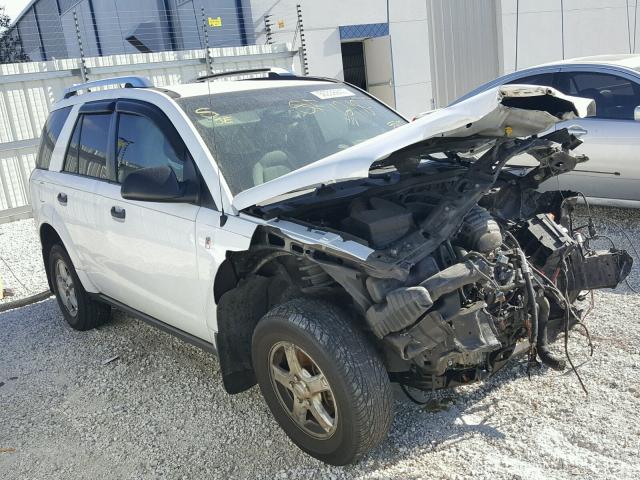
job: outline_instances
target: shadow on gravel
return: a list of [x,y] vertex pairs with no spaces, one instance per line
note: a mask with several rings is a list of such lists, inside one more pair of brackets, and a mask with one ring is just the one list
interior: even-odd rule
[[[399,463],[415,455],[455,448],[455,445],[475,435],[495,441],[505,440],[506,436],[500,429],[505,422],[514,422],[512,418],[504,417],[496,401],[489,403],[483,401],[494,390],[521,377],[526,375],[526,367],[522,360],[514,360],[493,377],[482,383],[474,384],[471,391],[468,387],[424,393],[417,391],[410,392],[417,398],[428,403],[424,405],[417,405],[409,400],[400,389],[396,389],[395,420],[388,439],[380,446],[365,458],[365,462]],[[545,368],[537,372],[532,372],[532,382],[538,374],[544,374]]]

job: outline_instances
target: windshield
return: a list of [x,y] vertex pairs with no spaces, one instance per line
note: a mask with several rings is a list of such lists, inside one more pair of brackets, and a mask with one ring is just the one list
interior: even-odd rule
[[274,179],[330,155],[404,124],[406,120],[385,106],[357,90],[343,84],[311,84],[302,86],[269,88],[217,94],[182,98],[176,101],[191,119],[219,165],[233,195],[252,187]]

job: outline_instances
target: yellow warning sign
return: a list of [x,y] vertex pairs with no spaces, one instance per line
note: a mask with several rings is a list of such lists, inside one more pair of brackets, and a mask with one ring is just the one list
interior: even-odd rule
[[208,20],[208,25],[211,27],[222,27],[222,21],[221,16],[219,16],[216,18],[209,17]]

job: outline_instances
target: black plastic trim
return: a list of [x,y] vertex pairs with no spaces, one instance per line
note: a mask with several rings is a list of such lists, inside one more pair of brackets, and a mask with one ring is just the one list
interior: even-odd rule
[[79,110],[78,114],[105,113],[111,113],[115,110],[116,102],[113,100],[99,100],[97,101],[87,102],[82,105]]
[[109,126],[107,147],[106,156],[106,166],[108,181],[113,182],[117,182],[116,163],[116,142],[117,120],[118,122],[117,115],[112,113]]
[[183,341],[199,348],[207,352],[217,354],[217,350],[213,344],[159,320],[122,303],[112,298],[102,294],[91,294],[89,295],[95,298],[139,319],[146,323],[174,336]]
[[164,88],[158,87],[151,87],[148,89],[162,93],[168,96],[173,99],[181,98],[180,94],[172,90]]

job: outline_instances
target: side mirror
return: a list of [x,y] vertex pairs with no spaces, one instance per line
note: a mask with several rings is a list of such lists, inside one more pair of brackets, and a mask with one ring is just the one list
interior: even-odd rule
[[640,106],[636,106],[634,110],[634,120],[636,121],[640,121]]
[[121,187],[121,195],[123,199],[152,202],[177,203],[193,203],[198,201],[199,195],[199,186],[192,180],[188,180],[184,182],[178,182],[177,178],[173,170],[167,166],[143,168],[132,172],[126,177]]

